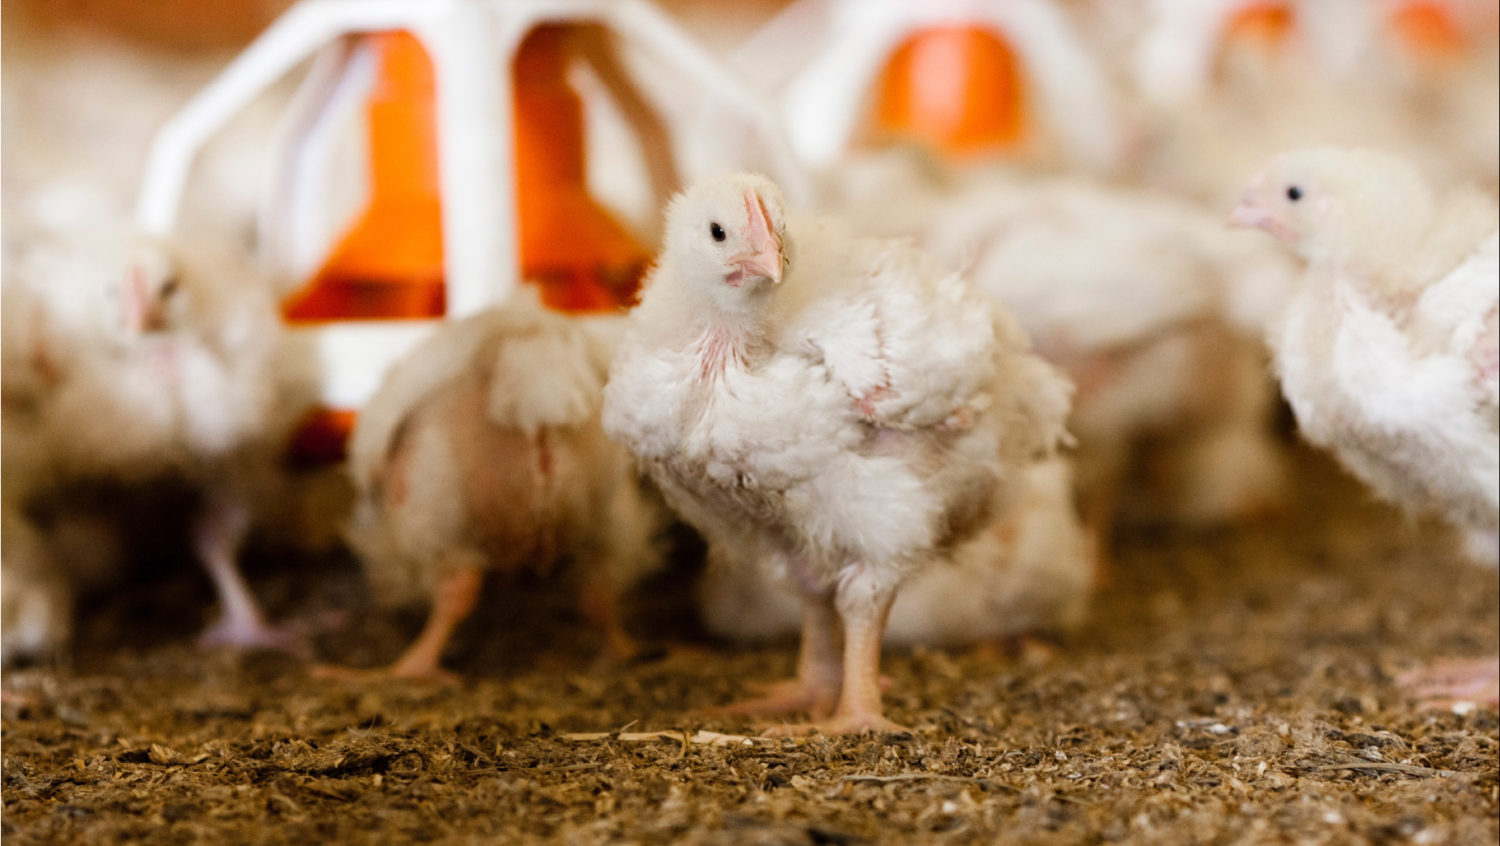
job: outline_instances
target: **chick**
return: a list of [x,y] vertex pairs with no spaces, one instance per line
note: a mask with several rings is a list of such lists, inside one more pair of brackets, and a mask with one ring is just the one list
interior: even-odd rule
[[625,658],[634,651],[617,612],[617,597],[658,565],[659,510],[641,486],[625,451],[602,435],[598,411],[618,318],[599,318],[589,323],[547,313],[527,290],[508,304],[444,326],[394,367],[359,419],[350,442],[349,471],[359,499],[347,534],[380,594],[395,602],[429,601],[432,613],[417,640],[379,676],[452,679],[439,664],[453,628],[473,613],[486,571],[510,576],[526,570],[544,574],[565,560],[576,569],[582,613],[603,631],[606,655]]
[[[1186,203],[1148,191],[1127,189],[1078,178],[1022,177],[999,169],[974,167],[951,174],[895,151],[847,161],[831,181],[836,205],[886,233],[908,235],[946,261],[967,266],[974,283],[1013,313],[1040,353],[1070,376],[1076,387],[1069,429],[1077,437],[1078,503],[1106,559],[1113,527],[1122,519],[1198,524],[1241,519],[1277,508],[1284,494],[1284,459],[1269,427],[1275,389],[1265,375],[1265,352],[1257,334],[1266,317],[1280,307],[1297,271],[1292,261],[1248,233],[1226,231],[1221,220]],[[880,203],[879,197],[900,197],[899,203]]]
[[[1084,621],[1094,568],[1094,549],[1077,516],[1073,503],[1072,476],[1070,463],[1061,456],[1028,467],[1024,493],[1018,503],[934,565],[915,573],[903,584],[893,604],[883,640],[888,645],[945,647],[1009,640],[1040,632],[1065,633]],[[736,550],[716,546],[696,591],[701,621],[710,633],[737,641],[760,641],[797,631],[801,599],[777,568],[784,561],[750,562],[731,559]]]
[[[1364,149],[1314,148],[1281,154],[1255,177],[1231,216],[1234,223],[1264,228],[1308,263],[1302,284],[1270,336],[1282,385],[1305,439],[1330,451],[1382,498],[1411,510],[1438,513],[1467,536],[1471,555],[1494,566],[1500,546],[1500,429],[1497,425],[1497,311],[1500,239],[1495,201],[1473,190],[1435,191],[1415,168],[1399,157]],[[1496,699],[1496,662],[1489,661],[1487,698]]]
[[718,546],[747,561],[786,560],[785,572],[803,596],[803,632],[798,677],[745,710],[810,712],[823,719],[810,727],[831,733],[903,730],[882,714],[878,669],[882,634],[902,580],[948,555],[1017,497],[1027,468],[1063,440],[1070,384],[1028,351],[1024,334],[967,282],[906,242],[855,237],[830,220],[788,220],[779,188],[759,175],[729,174],[701,182],[677,197],[667,211],[666,242],[614,363],[605,392],[604,429],[637,456],[678,513]]
[[[201,638],[205,645],[293,647],[295,639],[268,624],[237,569],[238,551],[250,524],[249,500],[266,459],[264,451],[272,419],[278,331],[273,304],[264,285],[234,259],[174,242],[132,234],[116,240],[93,239],[86,245],[40,244],[46,259],[27,263],[26,271],[43,277],[10,283],[39,297],[37,330],[26,345],[6,344],[6,373],[31,373],[6,400],[6,488],[13,519],[40,519],[44,550],[76,526],[96,524],[114,510],[108,502],[137,501],[163,483],[196,490],[199,507],[192,521],[192,547],[217,589],[224,615]],[[84,574],[71,555],[52,555],[68,595]],[[80,516],[80,498],[103,508],[97,515]],[[116,557],[105,543],[100,559]]]

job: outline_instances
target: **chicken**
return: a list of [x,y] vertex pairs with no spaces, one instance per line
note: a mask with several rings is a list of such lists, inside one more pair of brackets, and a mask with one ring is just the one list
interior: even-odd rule
[[[1476,191],[1437,192],[1405,159],[1366,149],[1313,148],[1276,156],[1253,180],[1230,218],[1238,224],[1259,227],[1283,241],[1308,264],[1304,280],[1270,337],[1282,386],[1305,439],[1328,450],[1382,498],[1413,511],[1436,512],[1467,535],[1469,553],[1493,566],[1500,551],[1500,430],[1497,426],[1497,369],[1500,250],[1495,201]],[[1496,661],[1487,666],[1490,701],[1496,699]]]
[[[1233,202],[1247,173],[1278,151],[1309,145],[1377,146],[1401,152],[1447,178],[1475,174],[1475,158],[1489,159],[1487,173],[1494,176],[1495,54],[1474,56],[1473,67],[1416,67],[1384,33],[1393,30],[1385,17],[1399,4],[1341,0],[1298,0],[1276,4],[1166,0],[1154,4],[1151,24],[1139,40],[1129,65],[1142,101],[1138,117],[1144,127],[1140,179],[1218,207]],[[1492,102],[1480,100],[1487,90]]]
[[[1022,500],[933,566],[917,572],[903,585],[892,606],[883,641],[888,645],[954,646],[1016,638],[1039,632],[1067,632],[1083,622],[1094,569],[1092,547],[1075,513],[1070,463],[1060,456],[1028,467]],[[759,641],[797,631],[801,599],[775,568],[734,559],[735,550],[717,546],[699,584],[697,598],[703,625],[712,634],[738,641]]]
[[[6,283],[9,290],[33,296],[38,330],[23,344],[6,343],[6,518],[31,521],[40,541],[24,545],[26,558],[45,554],[61,585],[47,591],[64,607],[89,575],[119,565],[110,543],[89,542],[87,555],[69,550],[69,536],[94,535],[121,503],[134,503],[163,487],[193,489],[199,508],[191,523],[192,545],[218,592],[224,616],[203,634],[204,645],[293,647],[292,637],[267,623],[238,570],[237,552],[249,526],[249,501],[267,457],[263,451],[272,422],[278,333],[273,305],[262,281],[239,269],[235,259],[172,242],[133,234],[116,239],[94,238],[86,245],[40,243],[22,271],[40,277]],[[35,564],[13,565],[7,548],[6,569],[17,576]]]
[[1028,351],[1024,333],[961,277],[906,242],[856,237],[828,218],[788,220],[779,188],[762,176],[732,173],[700,182],[677,197],[667,211],[665,244],[613,364],[605,391],[604,427],[641,461],[673,507],[715,547],[746,561],[784,560],[787,577],[803,595],[803,625],[798,677],[740,710],[808,711],[822,720],[808,727],[831,733],[903,730],[882,714],[878,674],[881,641],[891,604],[903,579],[947,555],[1018,498],[1027,468],[1063,440],[1070,385]]
[[72,625],[72,600],[68,584],[49,554],[45,538],[26,510],[29,494],[45,476],[47,463],[42,445],[45,429],[41,416],[41,399],[62,373],[66,363],[59,356],[74,346],[60,343],[62,328],[46,307],[42,290],[33,284],[33,275],[17,268],[29,262],[24,251],[7,249],[4,279],[0,289],[0,441],[0,567],[0,663],[8,666],[19,660],[53,657],[66,644]]
[[[1266,377],[1259,327],[1280,307],[1296,273],[1292,262],[1248,233],[1225,231],[1222,220],[1169,197],[1072,178],[1023,178],[992,167],[948,174],[896,153],[847,161],[830,185],[832,203],[887,233],[908,235],[946,261],[969,266],[972,280],[1012,312],[1043,355],[1063,370],[1077,386],[1069,429],[1078,438],[1077,477],[1080,507],[1106,559],[1113,527],[1122,517],[1148,522],[1219,523],[1273,510],[1283,499],[1285,460],[1270,428],[1275,391]],[[877,201],[895,195],[900,203]]]
[[[5,229],[11,238],[18,219],[33,227],[87,237],[131,212],[152,137],[192,95],[211,80],[234,55],[220,51],[188,52],[147,48],[115,38],[68,29],[40,28],[22,13],[6,20],[6,49],[0,59],[4,83],[0,88],[0,128],[6,153],[0,168],[4,183]],[[180,231],[250,247],[270,138],[292,93],[291,80],[253,101],[206,146],[194,171],[194,188],[186,193]]]
[[545,572],[569,559],[577,574],[582,612],[604,632],[606,655],[625,658],[634,650],[617,613],[617,596],[657,566],[659,507],[643,489],[624,450],[604,437],[599,424],[601,393],[620,318],[571,319],[545,312],[528,289],[510,303],[445,326],[394,367],[357,422],[350,444],[349,471],[359,497],[348,534],[379,593],[394,601],[424,600],[433,606],[426,626],[411,647],[379,676],[451,679],[439,663],[450,633],[475,609],[484,573]]

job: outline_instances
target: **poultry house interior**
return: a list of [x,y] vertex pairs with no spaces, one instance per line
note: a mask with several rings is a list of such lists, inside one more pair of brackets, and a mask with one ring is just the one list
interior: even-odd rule
[[1500,260],[1500,3],[1490,0],[247,0],[17,0],[0,19],[2,471],[0,482],[0,836],[19,843],[1356,843],[1483,844],[1500,840]]

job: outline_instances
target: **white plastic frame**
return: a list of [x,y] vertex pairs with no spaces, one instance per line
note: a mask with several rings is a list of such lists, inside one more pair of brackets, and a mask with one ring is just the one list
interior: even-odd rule
[[[326,227],[297,225],[322,212],[317,204],[300,202],[296,190],[317,168],[325,111],[346,93],[357,70],[346,36],[397,30],[409,31],[423,44],[434,66],[447,317],[463,316],[506,299],[520,279],[511,101],[513,54],[526,35],[541,23],[598,22],[679,72],[682,78],[712,89],[727,104],[743,113],[768,149],[776,175],[793,198],[806,198],[811,190],[772,114],[747,87],[646,0],[299,0],[159,130],[148,157],[135,217],[144,230],[163,234],[173,231],[192,164],[204,145],[252,99],[311,56],[320,55],[283,128],[267,202],[262,205],[261,228],[284,227],[270,241],[294,255],[271,259],[293,265],[305,260],[308,245],[287,232],[323,231]],[[312,356],[321,363],[320,400],[335,408],[359,408],[374,391],[386,367],[419,340],[434,321],[354,321],[293,328],[294,339],[313,343]]]
[[1042,107],[1072,160],[1100,171],[1114,167],[1123,153],[1122,131],[1106,74],[1074,35],[1068,21],[1050,0],[798,0],[753,37],[736,53],[741,67],[778,43],[803,37],[808,28],[821,28],[826,34],[820,48],[781,88],[781,109],[794,147],[805,163],[817,168],[830,165],[847,150],[869,91],[889,55],[914,29],[941,24],[987,24],[1005,34],[1028,68]]

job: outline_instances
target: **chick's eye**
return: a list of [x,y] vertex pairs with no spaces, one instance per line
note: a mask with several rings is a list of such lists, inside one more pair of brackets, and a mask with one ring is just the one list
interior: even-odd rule
[[165,280],[162,285],[160,290],[163,297],[169,297],[176,293],[179,287],[179,279],[175,275]]
[[1303,195],[1303,191],[1297,185],[1292,185],[1287,188],[1285,193],[1288,200],[1294,202],[1299,201]]
[[719,223],[715,222],[711,222],[709,229],[712,239],[717,242],[723,242],[726,237],[725,231]]

